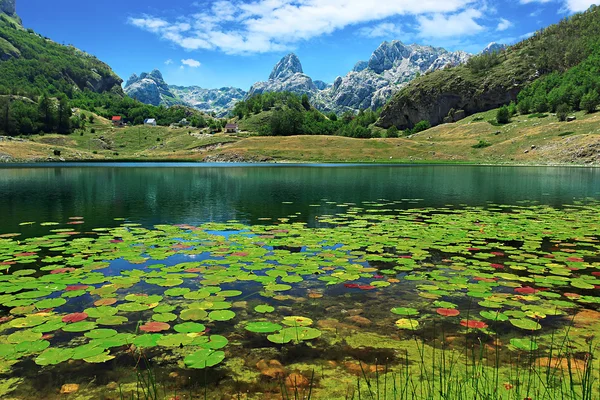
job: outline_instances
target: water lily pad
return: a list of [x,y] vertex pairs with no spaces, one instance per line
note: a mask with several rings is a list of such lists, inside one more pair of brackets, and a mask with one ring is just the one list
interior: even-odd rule
[[272,333],[282,329],[282,326],[271,322],[251,322],[246,325],[245,329],[251,332],[258,333]]
[[291,336],[292,340],[299,341],[312,340],[317,338],[321,336],[321,331],[317,329],[303,326],[296,327],[290,327],[282,329],[279,334],[285,337]]
[[510,323],[514,326],[521,329],[528,330],[532,331],[541,329],[541,325],[537,322],[533,320],[526,318],[512,318],[511,320],[510,318]]
[[294,327],[295,326],[309,326],[313,324],[313,320],[307,317],[297,316],[288,316],[283,319],[282,322],[285,325]]
[[98,318],[96,321],[97,324],[105,326],[116,326],[121,325],[129,321],[128,320],[127,318],[123,316],[119,316],[115,315],[116,316],[109,316]]
[[186,356],[184,360],[185,365],[189,368],[198,369],[202,369],[214,366],[218,364],[223,361],[225,357],[225,353],[222,351],[217,351],[209,349],[202,349]]
[[228,310],[219,310],[217,311],[213,311],[208,314],[209,319],[213,320],[214,321],[228,321],[234,318],[236,314],[232,311]]
[[42,366],[52,365],[56,365],[66,361],[70,359],[73,355],[73,349],[57,348],[48,348],[35,358],[35,364]]
[[419,315],[419,311],[417,309],[404,307],[399,307],[395,308],[392,308],[390,311],[395,314],[403,316],[415,316]]
[[116,335],[118,331],[111,329],[95,329],[93,330],[85,333],[84,335],[89,338],[92,339],[103,339],[111,337]]
[[94,357],[104,353],[105,349],[91,344],[86,344],[73,348],[73,353],[71,358],[75,360],[81,360],[87,358]]
[[259,313],[270,313],[274,311],[275,309],[274,307],[267,305],[259,305],[255,307],[254,310]]
[[154,322],[148,322],[145,324],[140,326],[139,329],[144,332],[158,332],[165,331],[170,329],[170,325],[168,323],[160,322],[156,322],[152,321]]
[[395,324],[399,329],[414,330],[418,329],[419,323],[418,321],[404,318],[396,321]]
[[187,321],[191,320],[194,321],[203,320],[207,318],[208,314],[205,310],[201,309],[188,309],[181,311],[180,316],[181,319]]
[[183,333],[198,333],[203,332],[207,329],[206,328],[203,324],[191,322],[187,322],[179,324],[178,324],[173,327],[176,332]]
[[8,343],[18,344],[24,342],[32,342],[38,340],[42,338],[42,333],[36,332],[31,331],[33,330],[20,330],[11,334],[7,338]]
[[539,346],[538,345],[537,343],[525,338],[514,338],[510,340],[510,344],[516,348],[520,350],[528,351],[532,351],[537,350]]

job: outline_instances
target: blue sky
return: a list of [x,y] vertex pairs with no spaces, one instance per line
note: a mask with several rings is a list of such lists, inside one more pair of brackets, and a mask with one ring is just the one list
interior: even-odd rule
[[367,60],[382,41],[398,39],[407,44],[417,43],[477,53],[491,42],[513,43],[575,12],[583,11],[597,1],[585,0],[264,0],[148,0],[143,2],[123,0],[84,1],[68,0],[17,0],[17,11],[26,26],[60,43],[71,44],[96,56],[110,65],[124,80],[134,73],[160,68],[168,84],[195,85],[210,88],[233,86],[247,90],[254,82],[267,79],[274,64],[283,56],[292,51],[300,57],[305,72],[313,78],[331,82],[339,75],[344,75],[360,60]]

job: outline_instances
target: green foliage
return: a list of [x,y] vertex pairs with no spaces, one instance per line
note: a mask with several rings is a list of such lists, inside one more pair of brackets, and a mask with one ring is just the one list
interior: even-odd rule
[[499,108],[496,115],[496,119],[497,123],[502,124],[506,124],[510,122],[510,112],[508,107],[506,106],[502,106],[504,107]]
[[472,146],[472,148],[477,149],[486,148],[492,146],[492,144],[484,140],[479,140],[479,142],[475,145]]
[[397,127],[393,126],[387,130],[386,135],[387,138],[398,138],[399,136],[399,131]]
[[560,105],[557,108],[556,112],[558,120],[562,122],[566,121],[569,111],[570,113],[570,107],[566,104],[564,103]]
[[517,113],[517,106],[515,102],[513,101],[512,100],[508,107],[509,115],[510,117],[514,117]]
[[420,121],[420,122],[416,124],[412,130],[410,130],[410,134],[415,134],[421,132],[422,132],[431,128],[431,125],[429,121]]
[[494,67],[502,62],[506,58],[501,52],[493,52],[479,55],[471,58],[467,63],[467,67],[475,73],[481,73],[486,71]]
[[89,88],[93,85],[100,86],[100,82],[114,82],[112,89],[123,95],[119,85],[120,80],[112,71],[109,66],[94,57],[71,46],[65,46],[55,43],[36,34],[11,24],[4,19],[0,19],[0,42],[9,45],[18,52],[18,57],[12,57],[5,61],[0,62],[0,94],[18,94],[34,99],[46,92],[53,97],[64,94],[71,98],[78,91]]
[[580,108],[588,113],[592,113],[595,112],[597,107],[600,102],[600,99],[597,90],[590,90],[581,98]]
[[370,138],[375,137],[369,126],[377,121],[380,111],[362,110],[357,114],[348,111],[340,117],[333,113],[324,115],[310,105],[309,98],[305,95],[301,97],[292,93],[282,92],[284,93],[264,93],[255,95],[244,101],[237,103],[231,114],[243,120],[251,118],[255,114],[270,112],[267,120],[260,124],[259,133],[266,136],[315,135],[337,135],[358,138]]

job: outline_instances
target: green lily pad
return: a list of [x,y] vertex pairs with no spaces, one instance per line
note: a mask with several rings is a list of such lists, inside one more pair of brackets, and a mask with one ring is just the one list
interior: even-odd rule
[[82,332],[89,331],[94,329],[98,326],[95,322],[85,321],[79,321],[81,322],[77,322],[69,324],[63,327],[62,330],[66,332]]
[[418,329],[419,323],[418,321],[404,318],[396,321],[395,324],[399,329],[414,330]]
[[404,307],[399,307],[395,308],[392,308],[390,311],[395,314],[403,316],[415,316],[419,315],[419,311],[417,309]]
[[213,311],[208,314],[209,319],[213,320],[214,321],[228,321],[234,318],[236,314],[232,311],[228,310],[219,310],[217,311]]
[[258,333],[272,333],[282,329],[282,326],[274,323],[268,322],[251,322],[246,325],[245,329],[251,332]]
[[516,348],[520,350],[529,351],[533,351],[538,349],[538,345],[537,343],[525,338],[514,338],[510,340],[510,344]]
[[35,363],[40,366],[55,365],[59,364],[68,360],[73,356],[74,351],[73,349],[57,348],[49,348],[44,351],[35,359]]
[[217,351],[209,349],[202,349],[186,356],[184,360],[185,365],[189,368],[196,369],[203,369],[209,367],[215,366],[223,361],[225,357],[225,353],[221,351]]
[[204,332],[207,328],[202,324],[191,322],[186,322],[184,323],[178,324],[173,327],[176,332],[183,333],[197,333]]
[[259,313],[270,313],[274,311],[275,309],[274,307],[267,305],[259,305],[255,307],[254,310]]
[[514,326],[521,329],[533,331],[533,330],[537,330],[541,329],[541,325],[537,322],[533,320],[525,318],[519,318],[517,319],[510,319],[510,323]]

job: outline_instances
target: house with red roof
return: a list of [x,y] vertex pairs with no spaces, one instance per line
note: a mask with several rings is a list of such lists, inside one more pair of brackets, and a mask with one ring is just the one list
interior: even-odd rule
[[112,122],[115,127],[120,127],[124,125],[124,124],[123,120],[121,116],[113,116],[112,118]]

